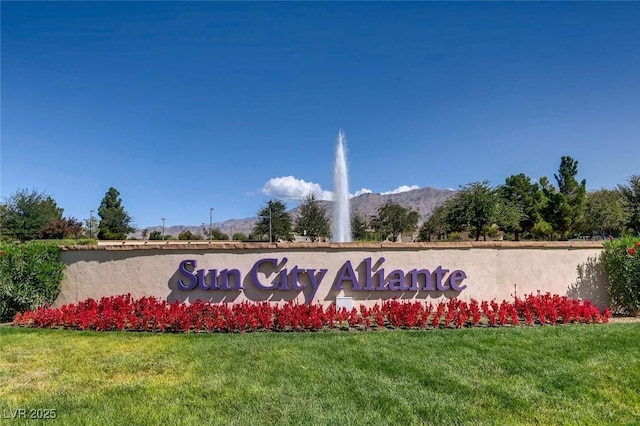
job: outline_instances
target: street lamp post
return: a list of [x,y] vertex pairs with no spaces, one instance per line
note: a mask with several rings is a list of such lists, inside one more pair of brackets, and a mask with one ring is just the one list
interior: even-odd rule
[[269,241],[271,244],[272,240],[272,214],[271,205],[269,208]]
[[92,235],[93,216],[94,211],[95,210],[90,210],[90,217],[89,222],[90,236],[91,240],[93,238]]
[[209,235],[209,239],[212,239],[212,217],[214,209],[215,208],[210,208],[210,218]]
[[165,237],[164,239],[165,229],[165,222],[166,218],[161,218],[162,222],[162,240],[164,241]]

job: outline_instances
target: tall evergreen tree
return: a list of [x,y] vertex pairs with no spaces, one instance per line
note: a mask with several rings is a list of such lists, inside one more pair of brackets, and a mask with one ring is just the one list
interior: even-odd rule
[[[512,205],[516,207],[520,212],[519,225],[509,230],[510,232],[514,232],[515,240],[519,240],[519,235],[521,231],[530,232],[538,221],[542,218],[541,213],[544,206],[544,195],[540,187],[536,182],[532,183],[530,178],[521,172],[520,174],[510,176],[505,180],[505,184],[502,185],[497,189],[499,197],[503,199],[507,206]],[[501,211],[499,216],[505,212]]]
[[366,239],[369,237],[368,232],[369,227],[369,223],[366,217],[362,214],[358,212],[353,212],[351,216],[352,241],[361,241]]
[[315,194],[311,193],[305,198],[300,206],[299,214],[296,223],[295,231],[300,235],[304,235],[312,240],[312,242],[316,242],[320,238],[330,236],[330,222],[326,212],[322,205],[319,202]]
[[583,217],[586,200],[586,179],[579,182],[575,178],[578,171],[578,161],[568,156],[562,156],[558,174],[553,174],[558,184],[557,189],[551,184],[546,177],[541,178],[540,182],[544,193],[547,199],[547,204],[543,214],[545,219],[560,235],[560,239],[564,240],[568,239],[569,233],[578,231],[581,225],[580,222]]
[[293,241],[292,222],[290,214],[286,210],[286,206],[282,201],[276,200],[269,200],[264,207],[259,210],[258,214],[258,222],[254,227],[252,233],[252,237],[268,241],[270,237],[272,242],[280,240]]
[[98,225],[98,238],[105,240],[121,240],[125,239],[127,234],[136,231],[131,225],[132,219],[124,209],[119,192],[111,186],[105,195],[98,210],[98,214],[100,217],[100,221]]

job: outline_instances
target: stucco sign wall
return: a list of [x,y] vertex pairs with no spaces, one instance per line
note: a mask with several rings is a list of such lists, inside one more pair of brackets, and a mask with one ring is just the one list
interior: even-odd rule
[[590,299],[601,306],[606,303],[606,287],[598,260],[602,245],[591,243],[507,243],[361,244],[307,244],[177,243],[152,245],[141,243],[120,242],[116,245],[103,245],[89,249],[76,248],[64,250],[61,258],[68,266],[56,306],[88,299],[130,293],[133,297],[154,296],[161,299],[191,302],[199,299],[213,302],[270,301],[275,303],[291,300],[331,304],[339,297],[352,297],[354,303],[371,305],[386,299],[424,300],[453,297],[469,300],[511,299],[514,292],[521,296],[539,291]]

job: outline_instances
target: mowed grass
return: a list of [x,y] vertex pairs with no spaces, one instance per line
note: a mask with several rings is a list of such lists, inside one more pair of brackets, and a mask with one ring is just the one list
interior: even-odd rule
[[85,425],[226,424],[259,425],[277,424],[330,425],[369,424],[510,424],[640,424],[640,324],[610,324],[482,329],[414,331],[220,334],[152,334],[125,332],[88,332],[0,327],[0,416],[0,423],[10,423],[11,409],[56,409],[55,424]]

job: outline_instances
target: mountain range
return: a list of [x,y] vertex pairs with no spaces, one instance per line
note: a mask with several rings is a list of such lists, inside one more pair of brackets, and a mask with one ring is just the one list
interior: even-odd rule
[[[350,203],[352,212],[368,217],[377,215],[378,208],[388,201],[398,203],[404,207],[418,211],[421,223],[429,218],[435,208],[457,192],[449,189],[444,190],[428,187],[413,190],[391,194],[367,193],[351,198]],[[214,222],[212,226],[231,236],[239,232],[249,235],[256,222],[256,216],[242,219],[231,219],[221,222]],[[183,230],[188,230],[196,235],[203,234],[202,226],[192,225],[177,225],[165,228],[165,235],[172,235],[175,239]],[[332,201],[320,201],[330,216]],[[162,231],[162,226],[147,227],[147,232]],[[289,211],[295,219],[298,213],[299,205]],[[142,239],[141,229],[129,236]]]

